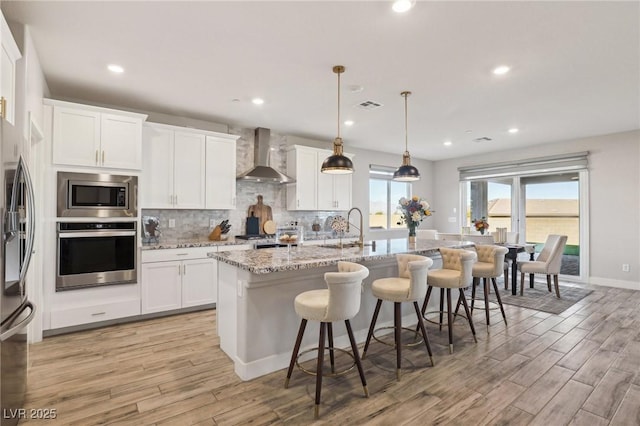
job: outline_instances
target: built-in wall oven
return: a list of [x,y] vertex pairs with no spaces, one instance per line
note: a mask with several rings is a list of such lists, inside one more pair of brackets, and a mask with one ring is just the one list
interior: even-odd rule
[[80,288],[119,284],[135,283],[137,279],[136,254],[137,249],[136,222],[59,222],[57,229],[57,264],[56,291],[60,291]]
[[105,218],[114,217],[133,218],[137,217],[137,177],[124,175],[79,173],[71,172],[57,172],[57,217],[92,217]]

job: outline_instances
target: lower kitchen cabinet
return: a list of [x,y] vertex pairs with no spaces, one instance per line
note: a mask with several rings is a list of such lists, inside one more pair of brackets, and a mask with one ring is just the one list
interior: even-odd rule
[[142,314],[166,311],[215,303],[217,296],[217,265],[214,259],[206,257],[207,252],[216,251],[216,247],[203,249],[177,249],[146,251],[142,254],[141,288]]

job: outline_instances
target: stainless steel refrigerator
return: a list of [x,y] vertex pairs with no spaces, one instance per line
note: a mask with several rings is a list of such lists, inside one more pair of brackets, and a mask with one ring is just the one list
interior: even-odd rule
[[26,163],[21,155],[17,165],[6,167],[0,178],[4,180],[1,187],[5,190],[0,204],[3,235],[1,247],[2,253],[2,288],[0,292],[0,403],[2,407],[0,422],[3,426],[17,424],[19,418],[24,416],[23,406],[26,389],[27,367],[27,327],[35,315],[35,307],[27,295],[26,276],[33,250],[35,219],[34,196],[33,188]]

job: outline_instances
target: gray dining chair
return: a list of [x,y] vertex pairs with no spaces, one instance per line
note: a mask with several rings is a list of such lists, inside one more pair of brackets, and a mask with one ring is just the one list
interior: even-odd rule
[[535,261],[518,261],[518,268],[521,273],[521,278],[520,295],[523,295],[525,274],[546,274],[548,290],[551,292],[551,278],[553,275],[556,295],[560,299],[558,276],[560,272],[563,254],[567,239],[567,235],[560,235],[552,234],[548,236],[543,248]]

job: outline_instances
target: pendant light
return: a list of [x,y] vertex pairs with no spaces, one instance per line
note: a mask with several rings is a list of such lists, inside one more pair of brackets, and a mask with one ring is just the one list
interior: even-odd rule
[[333,154],[324,160],[321,169],[321,173],[334,174],[348,174],[353,173],[353,163],[349,158],[343,155],[343,144],[342,139],[340,136],[340,74],[345,71],[345,67],[340,65],[333,66],[333,72],[338,75],[338,136],[334,139],[333,146]]
[[411,165],[411,160],[408,148],[408,134],[407,102],[407,97],[412,93],[408,91],[403,91],[400,95],[404,97],[405,111],[405,150],[403,157],[402,165],[394,172],[393,179],[395,181],[402,181],[406,182],[411,181],[416,181],[420,179],[420,175],[418,169]]

